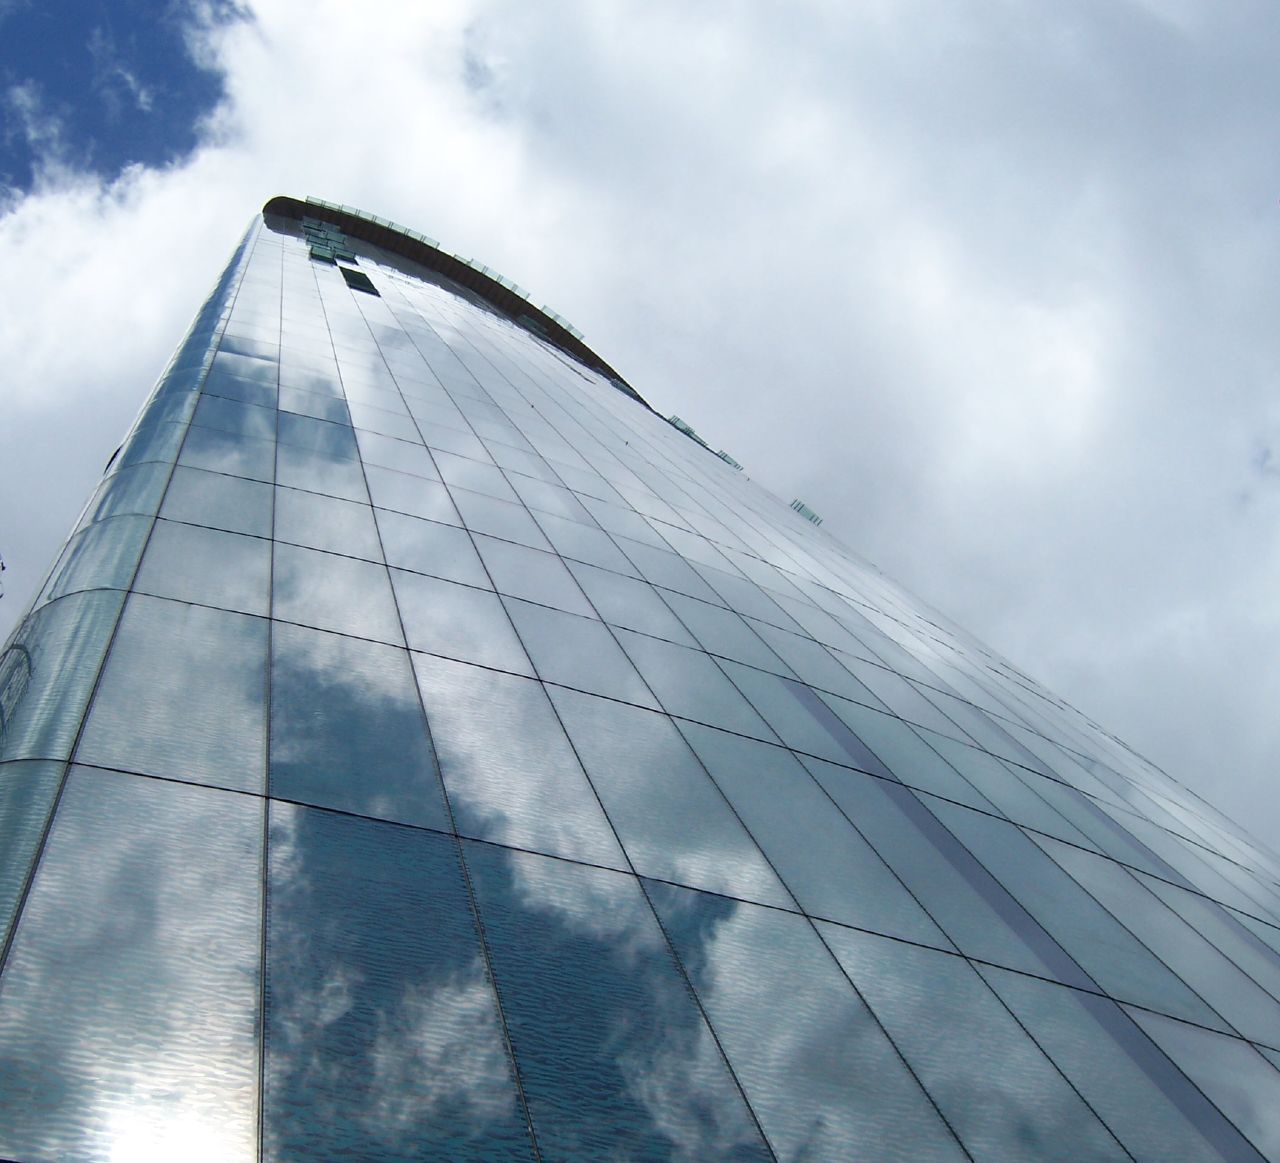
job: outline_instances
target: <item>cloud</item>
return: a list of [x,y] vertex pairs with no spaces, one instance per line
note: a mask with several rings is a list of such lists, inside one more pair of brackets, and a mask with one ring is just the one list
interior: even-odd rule
[[1090,3],[1052,14],[1018,0],[960,11],[941,2],[693,12],[675,3],[597,7],[490,0],[381,6],[376,20],[335,1],[260,0],[248,21],[197,18],[188,34],[195,58],[223,75],[226,94],[189,159],[163,169],[132,169],[111,183],[52,165],[34,193],[10,200],[0,224],[8,281],[23,291],[0,325],[8,391],[0,477],[9,586],[0,617],[14,619],[145,391],[255,209],[274,192],[314,193],[408,223],[501,270],[567,316],[662,412],[677,412],[784,498],[803,497],[839,537],[1181,778],[1275,839],[1280,819],[1265,790],[1280,749],[1274,718],[1280,616],[1274,596],[1280,502],[1254,461],[1280,437],[1272,374],[1279,354],[1270,313],[1280,249],[1274,198],[1280,181],[1270,118],[1280,87],[1263,49],[1280,18],[1259,2],[1211,19],[1191,0]]

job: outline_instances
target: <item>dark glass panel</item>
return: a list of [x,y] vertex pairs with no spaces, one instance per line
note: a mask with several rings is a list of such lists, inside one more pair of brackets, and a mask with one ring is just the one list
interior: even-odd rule
[[265,1160],[530,1160],[532,1151],[453,840],[423,831],[273,802],[271,809],[265,1076],[263,1124]]
[[909,790],[894,782],[866,775],[817,760],[805,760],[819,782],[959,950],[976,958],[1044,974],[1048,965],[1067,975],[1073,983],[1089,984],[1088,978],[938,821]]
[[402,649],[279,623],[273,629],[272,656],[270,795],[379,818],[449,830],[434,754],[430,745],[408,654]]
[[469,842],[465,854],[542,1157],[559,1160],[767,1160],[768,1152],[633,877]]
[[[993,817],[937,802],[930,807],[945,826],[1108,994],[1216,1027],[1222,1027],[1222,1019],[1123,925],[1129,913],[1147,909],[1154,914],[1161,912],[1177,926],[1182,923],[1147,894],[1137,891],[1146,899],[1121,910],[1118,921],[1018,828]],[[1158,926],[1160,919],[1154,915],[1142,928]],[[1082,860],[1100,860],[1080,853]],[[1054,845],[1068,851],[1079,851],[1063,845]]]

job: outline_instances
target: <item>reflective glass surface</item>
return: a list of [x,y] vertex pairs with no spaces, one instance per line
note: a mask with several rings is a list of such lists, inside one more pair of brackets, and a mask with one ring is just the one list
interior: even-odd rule
[[[395,225],[325,204],[281,201],[253,224],[104,476],[32,608],[0,652],[0,1157],[29,1161],[522,1159],[565,1160],[1253,1160],[1280,1154],[1280,858],[654,412],[569,332],[478,266],[465,271]],[[312,246],[341,250],[378,293],[356,290]]]
[[0,1003],[0,1154],[14,1159],[156,1158],[202,1152],[205,1159],[256,1159],[257,1006],[260,935],[262,801],[225,792],[101,772],[76,771],[68,782],[6,966]]

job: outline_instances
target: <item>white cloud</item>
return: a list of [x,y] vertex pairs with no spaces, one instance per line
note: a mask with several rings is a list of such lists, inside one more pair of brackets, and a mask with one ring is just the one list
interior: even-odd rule
[[565,314],[661,411],[677,411],[781,494],[806,498],[834,533],[1259,832],[1280,838],[1266,779],[1277,760],[1276,480],[1254,461],[1280,438],[1273,380],[1278,168],[1270,111],[1280,87],[1264,51],[1280,16],[1257,2],[1224,15],[1188,0],[1085,5],[1055,14],[1017,0],[960,10],[936,0],[890,5],[739,6],[713,14],[670,3],[531,6],[500,0],[378,6],[372,15],[335,1],[260,0],[246,24],[199,23],[191,35],[202,60],[224,71],[227,95],[190,160],[164,170],[132,170],[110,185],[56,168],[0,219],[10,305],[0,320],[6,391],[0,474],[9,593],[0,616],[15,618],[139,401],[255,209],[273,193],[318,194],[403,221],[489,263]]

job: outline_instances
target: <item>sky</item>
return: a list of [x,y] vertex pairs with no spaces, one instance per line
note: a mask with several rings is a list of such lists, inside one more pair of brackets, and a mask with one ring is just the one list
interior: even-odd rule
[[837,537],[1272,845],[1280,848],[1280,424],[1278,294],[1280,275],[1280,8],[1266,0],[795,0],[690,5],[669,0],[469,0],[70,2],[0,0],[0,549],[7,565],[0,635],[20,616],[145,395],[254,214],[272,194],[317,195],[405,223],[502,272],[566,317],[663,414],[677,413],[785,501],[802,497]]

